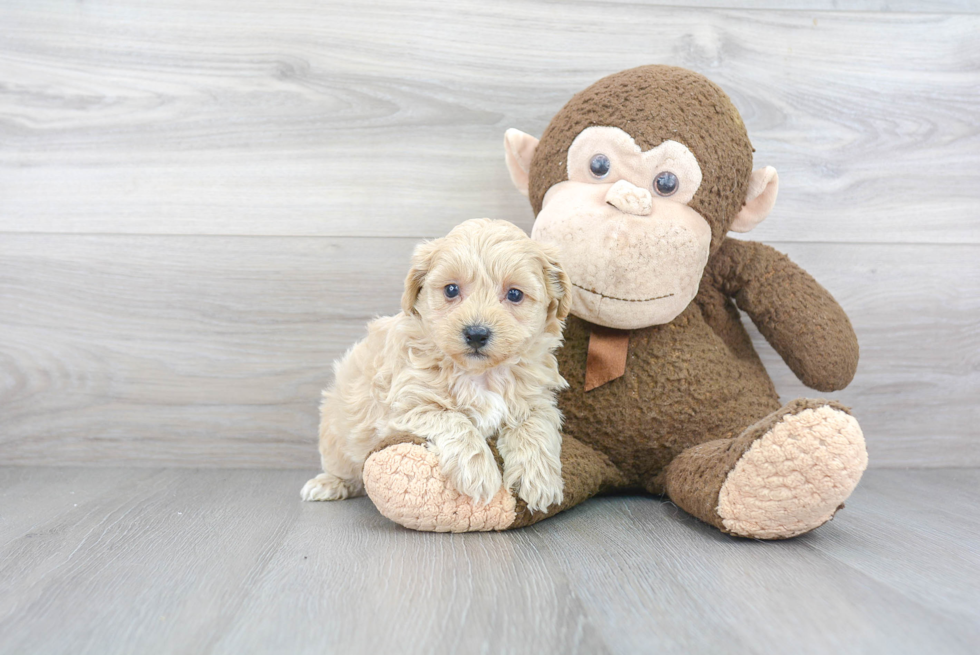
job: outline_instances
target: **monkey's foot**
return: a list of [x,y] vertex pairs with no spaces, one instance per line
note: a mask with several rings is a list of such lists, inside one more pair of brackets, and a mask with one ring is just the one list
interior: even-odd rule
[[502,487],[486,505],[476,505],[473,500],[457,491],[442,473],[437,457],[421,445],[414,443],[401,443],[381,449],[369,456],[364,465],[363,478],[366,492],[382,515],[405,527],[419,531],[454,532],[505,530],[513,525],[517,516],[515,497]]
[[830,520],[859,482],[868,460],[862,431],[857,421],[837,403],[821,405],[809,400],[807,409],[760,422],[746,431],[763,431],[738,460],[725,479],[718,496],[717,513],[726,532],[740,536],[761,539],[789,538],[809,531]]

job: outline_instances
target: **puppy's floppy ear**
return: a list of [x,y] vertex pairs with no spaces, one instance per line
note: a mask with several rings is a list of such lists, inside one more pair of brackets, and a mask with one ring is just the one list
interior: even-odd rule
[[411,267],[404,284],[404,291],[401,304],[403,312],[407,315],[418,314],[415,305],[423,286],[424,280],[431,267],[433,259],[441,239],[420,244],[414,250],[411,262]]
[[555,323],[555,331],[559,333],[561,328],[558,323],[567,317],[571,308],[571,280],[561,266],[558,257],[558,250],[551,246],[541,245],[544,256],[543,272],[550,299],[548,311],[549,322]]

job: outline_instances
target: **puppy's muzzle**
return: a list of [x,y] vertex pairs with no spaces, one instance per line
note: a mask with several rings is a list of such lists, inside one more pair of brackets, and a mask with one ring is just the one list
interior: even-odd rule
[[479,325],[472,325],[465,327],[462,331],[463,337],[467,344],[474,352],[478,352],[487,345],[492,335],[492,331],[485,326]]

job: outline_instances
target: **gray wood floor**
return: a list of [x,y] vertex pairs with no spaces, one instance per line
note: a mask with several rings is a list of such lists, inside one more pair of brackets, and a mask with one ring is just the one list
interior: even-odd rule
[[305,471],[0,467],[0,652],[5,653],[470,653],[520,652],[547,653],[977,653],[980,646],[980,470],[872,470],[836,519],[815,533],[784,542],[767,543],[733,539],[704,526],[667,502],[641,497],[603,497],[532,528],[501,534],[440,535],[409,532],[380,517],[366,498],[330,504],[304,504],[297,498]]

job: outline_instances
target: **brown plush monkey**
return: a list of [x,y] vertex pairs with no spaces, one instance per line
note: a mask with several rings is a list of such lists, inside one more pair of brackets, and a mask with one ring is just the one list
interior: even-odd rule
[[739,309],[747,314],[803,383],[822,392],[842,389],[852,380],[858,360],[857,341],[847,316],[829,293],[787,257],[762,244],[726,238],[728,231],[748,231],[765,218],[775,203],[778,179],[772,167],[752,171],[753,151],[740,116],[724,91],[702,76],[676,67],[646,66],[610,75],[573,97],[550,123],[540,140],[512,129],[505,136],[506,161],[515,185],[529,198],[536,217],[532,238],[558,246],[575,290],[558,363],[570,387],[559,399],[565,417],[562,459],[565,500],[545,513],[531,514],[505,489],[487,506],[477,506],[446,484],[431,454],[411,438],[393,440],[370,457],[364,471],[367,492],[383,514],[408,527],[426,530],[497,530],[528,525],[610,489],[639,489],[666,496],[688,512],[730,534],[763,539],[787,538],[809,531],[830,519],[857,484],[868,462],[860,426],[845,407],[831,401],[799,399],[781,407],[777,393],[741,323]]

